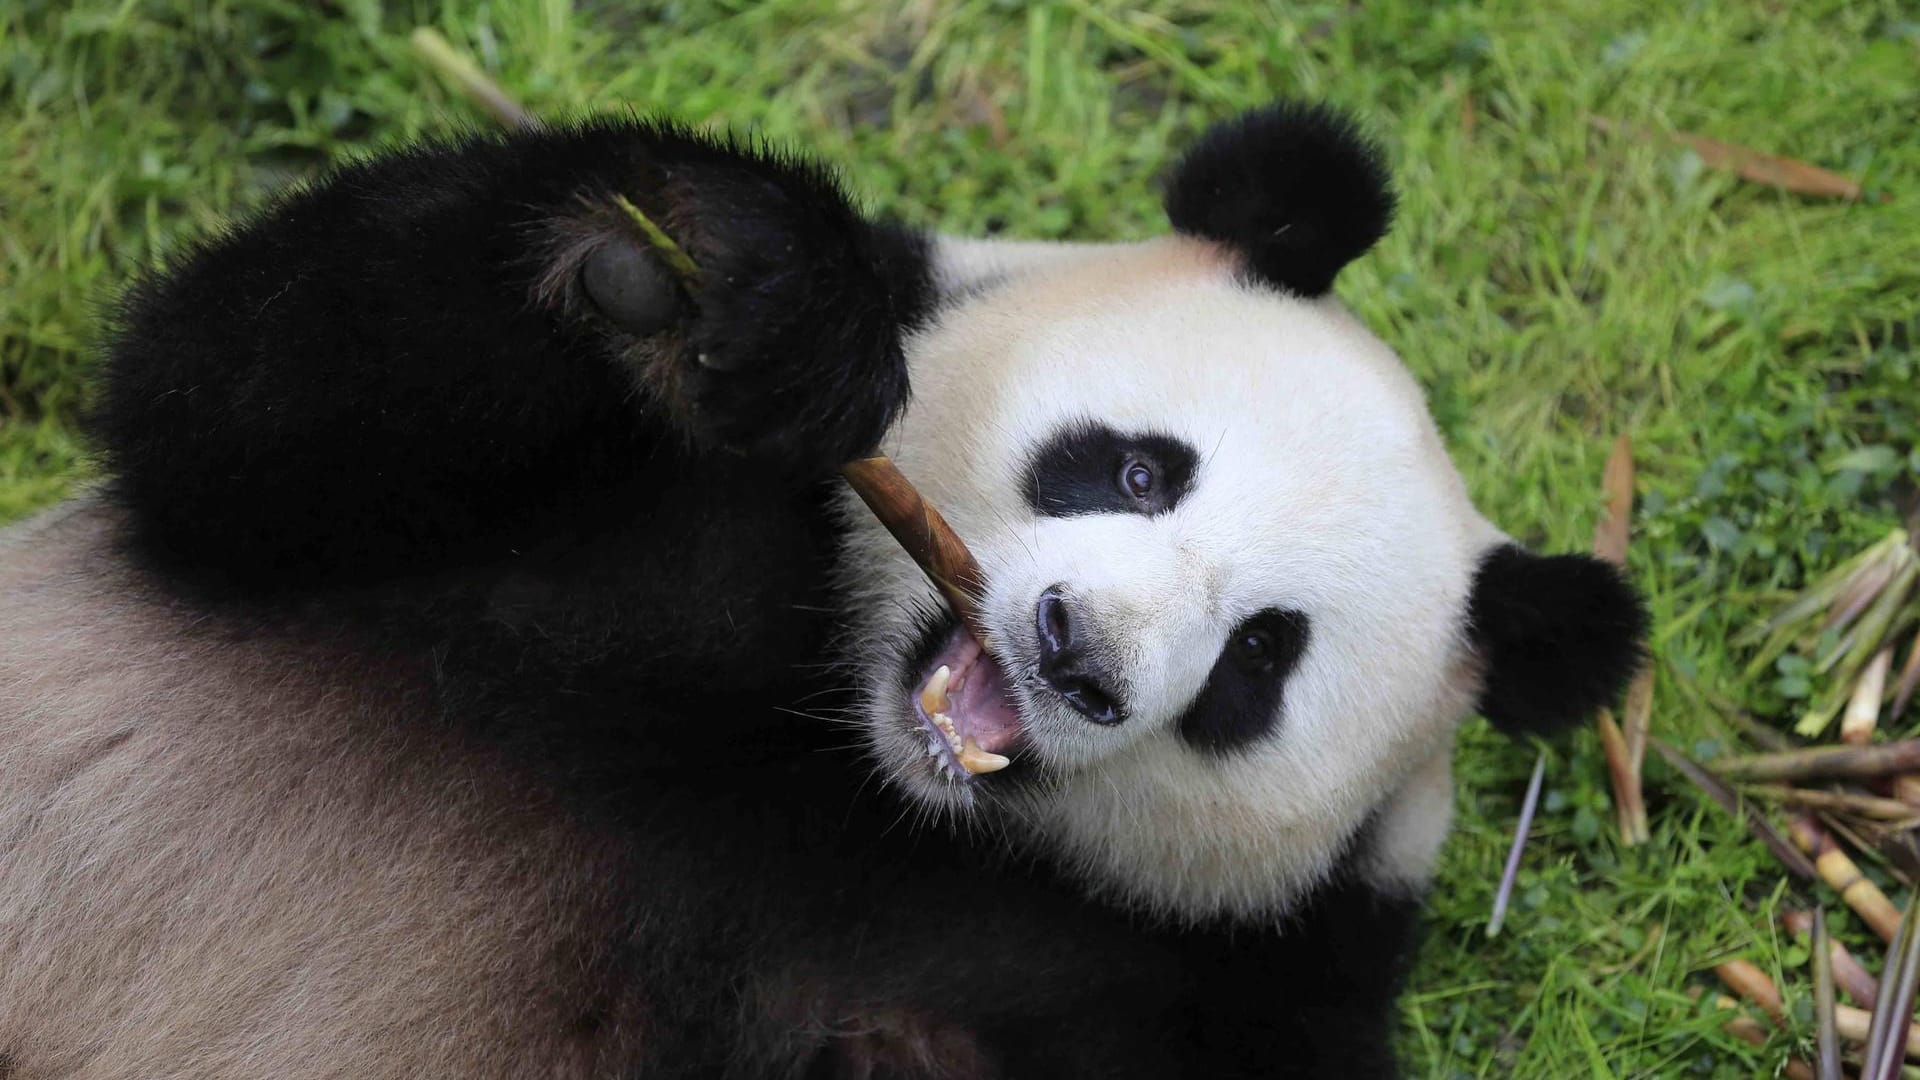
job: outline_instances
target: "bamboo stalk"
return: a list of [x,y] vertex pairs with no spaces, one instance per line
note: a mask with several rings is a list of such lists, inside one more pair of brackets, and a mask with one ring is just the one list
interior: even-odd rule
[[[1840,1039],[1845,1042],[1864,1045],[1869,1041],[1871,1034],[1872,1013],[1862,1009],[1841,1005],[1835,1005],[1835,1021],[1836,1031]],[[1920,1032],[1909,1032],[1903,1045],[1905,1057],[1920,1061]]]
[[1792,787],[1784,785],[1750,785],[1739,789],[1742,794],[1779,801],[1791,805],[1820,810],[1844,812],[1875,819],[1920,825],[1920,809],[1903,801],[1871,795]]
[[1876,885],[1866,878],[1852,860],[1810,814],[1803,813],[1793,816],[1789,831],[1798,846],[1811,857],[1820,877],[1841,896],[1843,900],[1882,940],[1891,941],[1901,922],[1901,915]]
[[[1827,942],[1831,972],[1836,986],[1858,1005],[1871,1009],[1878,999],[1876,980],[1839,940],[1829,935]],[[1797,937],[1805,939],[1811,936],[1814,924],[1813,916],[1803,911],[1787,911],[1781,917],[1782,925]]]
[[1725,985],[1744,999],[1758,1007],[1779,1027],[1787,1028],[1784,1007],[1780,993],[1770,978],[1755,965],[1746,960],[1736,959],[1721,963],[1714,968],[1715,973]]
[[986,630],[977,607],[977,598],[984,590],[984,578],[975,559],[937,510],[926,501],[888,458],[879,456],[854,461],[843,467],[843,476],[898,542],[917,563],[977,639],[986,642]]
[[1893,648],[1889,646],[1878,652],[1866,666],[1856,682],[1842,718],[1840,736],[1842,742],[1855,745],[1866,745],[1872,742],[1893,658]]
[[1823,906],[1815,909],[1813,918],[1811,958],[1815,993],[1814,1012],[1816,1032],[1816,1069],[1819,1080],[1842,1080],[1835,1012],[1836,1006],[1832,956]]
[[1899,557],[1899,549],[1907,543],[1905,532],[1896,529],[1887,536],[1828,572],[1801,592],[1798,597],[1766,622],[1735,637],[1734,644],[1743,647],[1764,643],[1745,672],[1748,678],[1758,677],[1799,635],[1799,624],[1828,606],[1861,574],[1876,573],[1882,560]]
[[1712,764],[1712,771],[1723,779],[1735,781],[1769,781],[1792,782],[1816,780],[1851,780],[1870,779],[1910,771],[1920,771],[1920,738],[1865,746],[1830,746],[1718,759]]
[[1894,581],[1883,591],[1847,637],[1832,651],[1817,658],[1814,669],[1823,674],[1833,672],[1834,693],[1824,703],[1809,711],[1794,727],[1801,735],[1812,736],[1822,732],[1843,705],[1854,678],[1890,632],[1908,596],[1920,579],[1920,563],[1904,545],[1901,549],[1905,561]]

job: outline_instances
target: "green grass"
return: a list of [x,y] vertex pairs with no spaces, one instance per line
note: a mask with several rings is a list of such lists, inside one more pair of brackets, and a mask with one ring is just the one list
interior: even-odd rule
[[[88,472],[73,430],[102,310],[117,283],[188,236],[333,158],[478,119],[410,59],[404,36],[415,23],[433,24],[539,112],[628,107],[756,128],[840,161],[874,208],[951,230],[1042,237],[1137,237],[1164,229],[1153,184],[1177,148],[1206,122],[1279,94],[1324,96],[1360,112],[1391,148],[1403,194],[1399,228],[1340,287],[1419,372],[1474,495],[1491,517],[1529,544],[1583,550],[1591,540],[1603,457],[1615,432],[1634,435],[1641,480],[1631,567],[1657,614],[1657,734],[1704,753],[1728,738],[1708,701],[1720,696],[1779,713],[1791,688],[1742,685],[1728,639],[1810,572],[1877,537],[1896,521],[1895,494],[1920,474],[1913,448],[1920,388],[1911,341],[1920,307],[1920,14],[1895,2],[1720,0],[1660,5],[1624,0],[1342,4],[1153,3],[1134,11],[1090,3],[610,2],[376,3],[372,0],[15,0],[0,18],[0,285],[0,521],[53,502]],[[1771,1073],[1789,1040],[1756,1051],[1730,1039],[1683,991],[1719,958],[1751,957],[1802,999],[1804,952],[1774,931],[1772,917],[1790,898],[1767,855],[1655,760],[1648,763],[1653,843],[1627,850],[1614,839],[1598,742],[1587,732],[1554,751],[1544,808],[1506,933],[1490,942],[1480,932],[1533,753],[1474,725],[1461,745],[1458,833],[1448,848],[1407,1013],[1406,1048],[1414,1076],[1748,1076]],[[1738,142],[1841,170],[1890,200],[1854,205],[1799,198],[1705,170],[1691,151],[1594,129],[1591,115]],[[1858,945],[1861,927],[1845,915],[1835,923]]]

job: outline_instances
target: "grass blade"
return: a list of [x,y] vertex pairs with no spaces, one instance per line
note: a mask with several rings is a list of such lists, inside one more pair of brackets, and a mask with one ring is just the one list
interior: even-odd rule
[[413,30],[409,40],[416,54],[439,74],[452,83],[467,97],[486,111],[503,127],[516,131],[539,127],[537,118],[505,92],[471,60],[457,50],[439,33],[427,26]]
[[1488,937],[1497,936],[1501,929],[1516,881],[1521,858],[1536,810],[1543,781],[1547,755],[1542,751],[1537,757],[1516,825],[1515,835],[1508,854],[1486,931]]
[[1743,821],[1747,826],[1791,872],[1809,881],[1817,879],[1820,875],[1806,854],[1787,841],[1770,822],[1734,790],[1695,761],[1658,739],[1652,739],[1651,744],[1669,764],[1698,787],[1730,814]]
[[1838,1035],[1835,1023],[1835,990],[1832,959],[1824,906],[1814,908],[1811,952],[1815,995],[1814,1014],[1816,1033],[1816,1071],[1818,1080],[1842,1080]]

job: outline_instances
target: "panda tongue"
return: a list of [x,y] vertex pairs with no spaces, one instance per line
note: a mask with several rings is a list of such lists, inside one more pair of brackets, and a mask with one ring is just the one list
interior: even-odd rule
[[[1020,733],[1020,717],[1001,667],[979,644],[966,629],[960,627],[932,660],[931,668],[935,673],[944,666],[950,673],[944,695],[945,707],[942,711],[950,718],[957,734],[990,754],[1003,754],[1017,739]],[[918,696],[924,699],[932,676],[921,687]]]

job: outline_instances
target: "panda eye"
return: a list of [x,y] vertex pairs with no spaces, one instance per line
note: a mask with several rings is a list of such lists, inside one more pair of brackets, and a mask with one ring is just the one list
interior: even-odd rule
[[1261,629],[1242,630],[1236,635],[1230,647],[1235,662],[1245,670],[1257,673],[1266,673],[1272,669],[1277,652],[1273,637],[1268,631]]
[[1129,458],[1122,468],[1120,478],[1122,486],[1133,498],[1144,500],[1153,493],[1155,476],[1151,467],[1138,459]]

